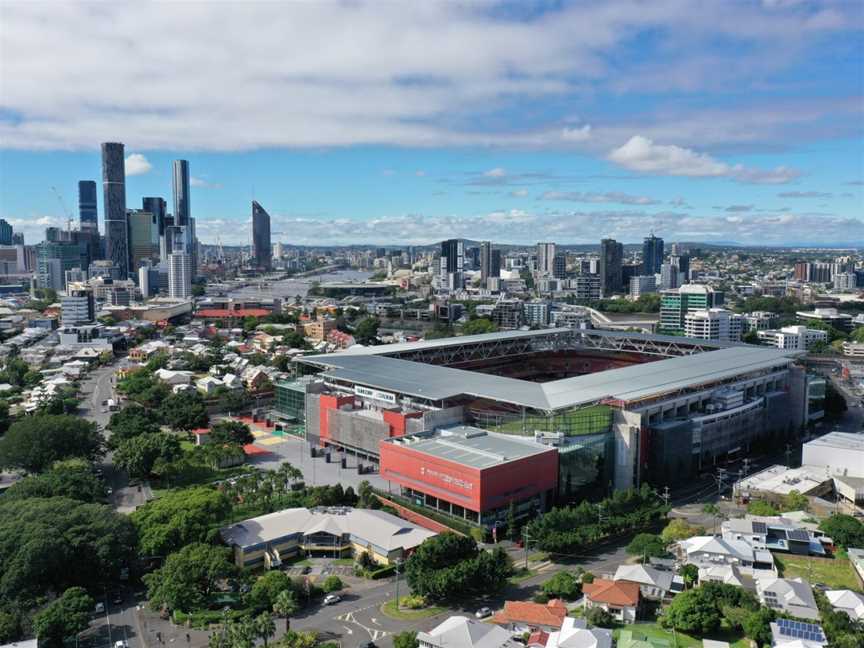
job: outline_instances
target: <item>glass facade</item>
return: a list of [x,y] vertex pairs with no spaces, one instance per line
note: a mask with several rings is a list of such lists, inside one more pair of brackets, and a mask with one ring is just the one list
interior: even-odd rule
[[521,413],[490,410],[473,410],[469,412],[475,426],[492,431],[533,437],[537,432],[559,434],[566,437],[604,433],[611,430],[614,409],[606,405],[593,405],[586,407],[548,414],[528,411]]

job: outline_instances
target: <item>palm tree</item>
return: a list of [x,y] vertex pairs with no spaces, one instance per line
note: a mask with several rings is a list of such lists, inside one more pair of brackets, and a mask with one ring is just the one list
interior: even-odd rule
[[273,611],[277,614],[285,618],[286,622],[286,632],[290,631],[290,617],[298,611],[299,605],[294,594],[291,590],[284,590],[278,594],[273,606]]
[[264,648],[267,648],[269,638],[275,635],[276,629],[275,623],[270,613],[265,611],[254,618],[252,622],[256,636],[262,639],[264,644]]
[[258,635],[253,620],[243,619],[243,620],[230,623],[228,627],[228,633],[229,645],[233,648],[254,648],[256,639]]

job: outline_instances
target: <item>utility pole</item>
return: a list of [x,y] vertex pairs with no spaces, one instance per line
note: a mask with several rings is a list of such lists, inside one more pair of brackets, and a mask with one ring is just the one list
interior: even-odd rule
[[527,571],[528,568],[528,548],[529,536],[525,527],[524,526],[522,530],[523,538],[524,560],[524,566]]
[[787,443],[785,452],[786,458],[786,466],[787,468],[791,468],[791,444]]
[[395,590],[396,610],[398,611],[400,606],[399,591],[399,580],[400,570],[402,563],[401,559],[397,559],[395,563],[396,582],[395,586]]
[[668,485],[664,487],[664,491],[662,495],[662,497],[664,501],[664,505],[667,506],[669,505],[670,493],[670,491]]
[[722,497],[722,491],[723,491],[726,469],[722,468],[717,468],[717,476],[715,477],[718,487],[718,497]]
[[749,473],[749,469],[750,459],[748,458],[744,458],[743,473],[745,476]]

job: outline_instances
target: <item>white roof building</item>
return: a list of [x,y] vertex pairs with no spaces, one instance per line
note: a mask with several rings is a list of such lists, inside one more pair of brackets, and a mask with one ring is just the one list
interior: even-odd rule
[[778,612],[786,613],[798,618],[819,620],[819,611],[810,584],[799,577],[795,579],[771,578],[757,578],[756,583],[757,594],[761,602],[768,607]]
[[518,648],[522,646],[512,638],[511,633],[501,627],[481,622],[461,616],[452,616],[428,632],[418,632],[416,637],[420,648]]
[[830,590],[825,592],[827,599],[835,610],[846,613],[853,621],[864,621],[864,594],[847,590]]
[[565,617],[560,630],[550,633],[545,648],[612,648],[612,631],[601,628],[588,628],[586,620],[569,617]]

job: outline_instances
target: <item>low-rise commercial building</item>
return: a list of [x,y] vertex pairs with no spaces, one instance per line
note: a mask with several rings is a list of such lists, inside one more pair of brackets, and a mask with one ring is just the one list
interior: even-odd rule
[[697,310],[686,313],[684,320],[684,333],[686,337],[727,342],[735,342],[740,341],[744,326],[743,317],[728,310],[720,308],[710,308]]
[[288,509],[246,520],[220,530],[221,539],[233,550],[235,563],[239,567],[278,567],[285,557],[301,555],[320,555],[334,557],[356,556],[365,552],[379,564],[388,564],[405,558],[424,541],[437,534],[383,511],[342,507],[322,507],[313,509],[301,508]]
[[802,325],[784,327],[778,330],[772,329],[756,331],[760,343],[786,350],[810,350],[815,344],[828,342],[828,333],[820,329],[812,329]]

